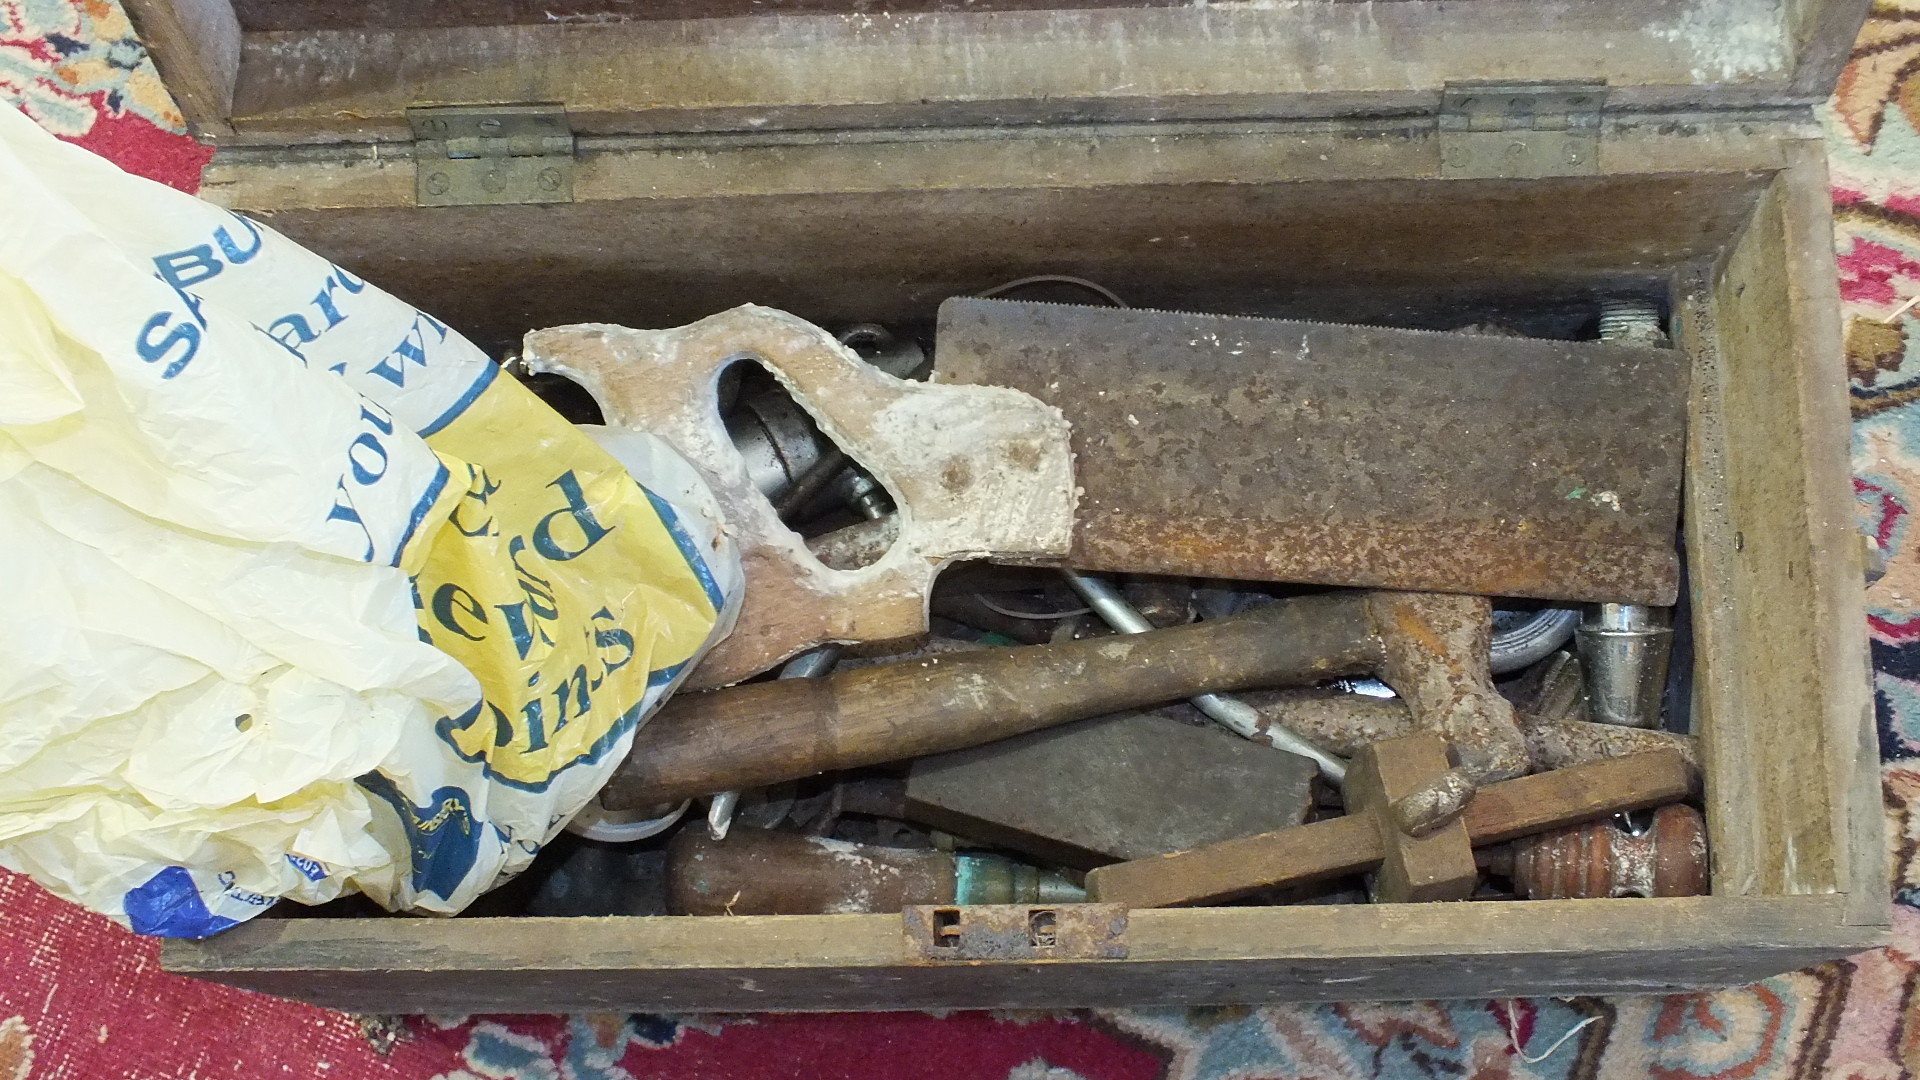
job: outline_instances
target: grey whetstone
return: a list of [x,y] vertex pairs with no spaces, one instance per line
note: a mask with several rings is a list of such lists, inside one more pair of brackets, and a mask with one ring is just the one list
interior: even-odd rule
[[1311,801],[1312,762],[1218,730],[1142,714],[1120,714],[1083,721],[915,762],[907,784],[908,815],[916,821],[1063,865],[1084,868],[1162,854],[1302,824]]

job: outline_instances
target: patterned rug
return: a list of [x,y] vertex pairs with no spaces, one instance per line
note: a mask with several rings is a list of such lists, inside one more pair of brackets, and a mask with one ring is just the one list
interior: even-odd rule
[[[849,1014],[822,1016],[582,1016],[354,1017],[160,973],[156,946],[0,871],[0,1080],[305,1077],[332,1080],[627,1080],[631,1078],[961,1078],[965,1080],[1224,1080],[1255,1077],[1624,1078],[1759,1080],[1811,1077],[1888,1078],[1920,1075],[1920,910],[1896,906],[1893,947],[1732,991],[1674,997],[1420,1003],[1048,1014]],[[1920,350],[1912,342],[1920,316],[1881,321],[1920,286],[1920,0],[1880,0],[1827,116],[1855,422],[1855,485],[1862,529],[1878,543],[1885,571],[1868,593],[1896,899],[1920,907],[1920,543],[1908,545],[1910,509],[1920,494]],[[0,0],[0,99],[20,106],[50,130],[138,172],[191,191],[209,152],[191,141],[123,12],[113,0]]]

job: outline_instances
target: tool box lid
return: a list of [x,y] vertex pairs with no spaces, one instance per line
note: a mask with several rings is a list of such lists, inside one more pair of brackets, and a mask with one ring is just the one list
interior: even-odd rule
[[1574,98],[1574,119],[1591,100],[1613,113],[1803,108],[1829,95],[1871,0],[1193,0],[890,0],[187,0],[127,0],[127,7],[196,132],[220,144],[275,146],[406,141],[416,137],[409,107],[480,103],[562,105],[573,135],[592,137],[705,133],[824,133],[1003,126],[1422,117],[1473,112],[1475,84],[1600,90],[1597,98]]

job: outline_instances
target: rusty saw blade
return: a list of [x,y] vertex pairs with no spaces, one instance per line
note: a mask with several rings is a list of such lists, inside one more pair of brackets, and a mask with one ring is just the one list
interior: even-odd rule
[[1525,597],[1669,605],[1676,599],[1679,566],[1675,546],[1684,453],[1687,365],[1680,350],[1597,342],[1575,342],[1144,310],[955,297],[940,307],[934,380],[1014,387],[1061,408],[1071,423],[1077,481],[1083,489],[1069,563],[1087,569]]

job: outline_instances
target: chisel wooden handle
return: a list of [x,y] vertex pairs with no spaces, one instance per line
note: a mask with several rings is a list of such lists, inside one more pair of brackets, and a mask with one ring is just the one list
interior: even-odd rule
[[1311,683],[1368,670],[1379,661],[1379,646],[1370,628],[1364,593],[1353,592],[1293,598],[1226,619],[1139,634],[919,659],[812,679],[788,679],[677,696],[640,730],[630,754],[600,796],[609,809],[637,808],[720,791],[760,786],[824,772],[961,749],[1066,722],[1213,692]]

